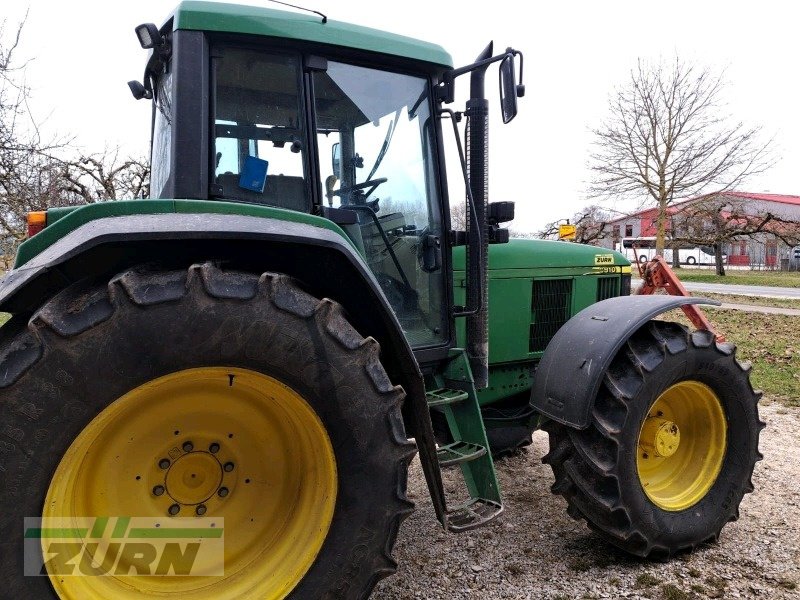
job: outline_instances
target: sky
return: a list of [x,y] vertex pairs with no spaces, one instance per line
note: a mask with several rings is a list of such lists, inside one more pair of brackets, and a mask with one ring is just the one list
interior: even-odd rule
[[[503,126],[496,97],[491,95],[490,162],[490,201],[515,200],[517,216],[514,226],[518,231],[536,231],[548,222],[567,218],[594,201],[586,195],[592,127],[597,127],[607,111],[609,93],[624,82],[639,57],[650,60],[676,57],[725,73],[728,110],[736,121],[762,126],[766,138],[772,137],[777,164],[768,172],[742,186],[743,191],[800,194],[800,119],[797,106],[800,96],[796,36],[799,9],[791,2],[762,1],[758,3],[672,0],[668,2],[590,1],[527,3],[523,12],[514,1],[501,4],[406,0],[401,3],[336,0],[307,0],[304,5],[330,17],[435,42],[447,48],[457,66],[470,63],[491,39],[496,51],[511,46],[524,52],[526,96],[519,101],[519,117]],[[125,153],[146,155],[149,147],[150,110],[147,101],[134,101],[125,82],[141,78],[146,56],[136,40],[133,27],[144,22],[162,23],[175,5],[174,0],[140,0],[121,2],[17,0],[4,3],[2,14],[7,32],[29,11],[18,58],[29,61],[24,75],[32,91],[31,108],[50,135],[73,136],[75,145],[88,153],[119,146]],[[451,194],[459,195],[458,179],[450,168]],[[497,89],[490,78],[487,92]],[[458,91],[465,93],[466,79]]]

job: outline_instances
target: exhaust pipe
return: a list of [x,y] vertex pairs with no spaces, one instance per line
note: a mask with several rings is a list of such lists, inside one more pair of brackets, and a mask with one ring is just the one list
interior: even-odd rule
[[[471,72],[470,97],[466,106],[466,158],[470,189],[473,197],[476,219],[481,235],[468,235],[467,262],[469,305],[481,307],[476,314],[467,317],[467,352],[476,388],[486,388],[488,384],[488,247],[489,234],[487,223],[488,199],[488,101],[485,96],[485,76],[488,64]],[[492,58],[493,46],[491,42],[477,58],[476,62]],[[468,227],[473,227],[471,219],[467,219]]]

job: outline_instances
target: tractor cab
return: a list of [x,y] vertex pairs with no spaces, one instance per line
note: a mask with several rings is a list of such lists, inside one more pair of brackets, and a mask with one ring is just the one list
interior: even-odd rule
[[[143,83],[130,82],[134,96],[153,99],[151,195],[155,198],[192,198],[260,205],[323,216],[340,226],[372,271],[413,348],[452,346],[450,272],[447,196],[442,148],[442,101],[452,101],[455,75],[486,68],[488,63],[453,71],[449,55],[437,45],[297,13],[250,7],[215,7],[214,19],[207,18],[208,4],[185,1],[160,29],[149,23],[136,28],[141,45],[152,50]],[[481,225],[471,227],[475,250],[479,242]],[[482,287],[480,273],[473,273],[475,291]],[[486,61],[515,56],[512,51]],[[516,87],[505,87],[516,100]],[[473,147],[473,151],[485,155],[485,148]]]

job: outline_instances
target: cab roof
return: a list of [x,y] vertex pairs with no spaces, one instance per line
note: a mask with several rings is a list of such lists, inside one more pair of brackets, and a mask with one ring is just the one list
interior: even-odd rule
[[328,19],[325,24],[319,16],[309,13],[298,13],[261,7],[190,0],[180,3],[174,11],[173,30],[197,30],[258,35],[319,43],[391,55],[430,63],[452,69],[452,58],[441,46],[378,30]]

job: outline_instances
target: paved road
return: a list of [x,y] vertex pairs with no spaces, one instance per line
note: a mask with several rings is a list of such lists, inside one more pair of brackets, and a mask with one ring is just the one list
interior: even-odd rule
[[[695,282],[682,282],[686,289],[692,292],[709,292],[714,293],[777,298],[800,299],[800,288],[792,288],[765,286],[760,286]],[[640,280],[633,280],[633,286],[640,285]]]
[[780,307],[762,306],[744,304],[730,303],[723,303],[719,308],[723,309],[738,310],[748,312],[767,314],[777,314],[795,316],[800,316],[800,309],[796,309]]

